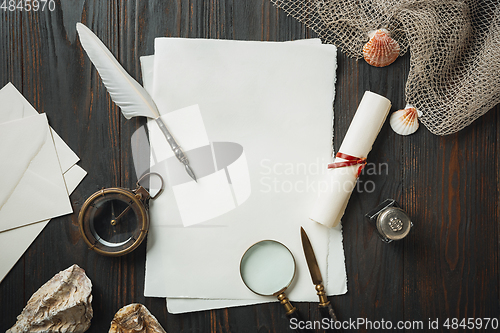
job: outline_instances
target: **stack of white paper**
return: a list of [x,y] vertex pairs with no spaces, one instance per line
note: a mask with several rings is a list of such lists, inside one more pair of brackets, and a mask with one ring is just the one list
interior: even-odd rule
[[87,174],[83,169],[76,164],[79,158],[49,126],[45,114],[39,114],[10,82],[0,90],[0,248],[0,282],[10,270],[51,218],[72,213],[72,209],[69,199],[69,195]]
[[304,227],[312,241],[329,296],[347,292],[341,228],[328,229],[309,220],[308,215],[319,193],[325,186],[321,182],[332,157],[332,129],[336,58],[336,48],[331,45],[321,45],[319,40],[288,42],[260,42],[167,38],[157,38],[155,44],[155,56],[142,58],[144,84],[159,108],[163,120],[185,152],[198,179],[197,183],[189,179],[154,122],[149,123],[149,136],[152,148],[151,168],[164,176],[167,189],[151,205],[151,226],[148,238],[145,296],[168,297],[168,310],[174,313],[274,301],[272,298],[255,295],[244,286],[239,274],[239,262],[246,249],[259,240],[273,239],[284,243],[296,257],[297,273],[288,294],[292,301],[317,301],[300,242],[300,226]]

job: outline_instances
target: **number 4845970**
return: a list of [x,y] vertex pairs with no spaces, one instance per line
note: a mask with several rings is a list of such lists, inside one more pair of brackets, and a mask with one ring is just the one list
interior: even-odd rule
[[35,11],[43,11],[47,9],[50,11],[54,11],[56,6],[55,0],[3,0],[0,6],[0,9],[4,11],[8,11],[12,12],[17,11],[28,11],[26,12]]
[[466,330],[464,329],[491,330],[497,330],[499,327],[499,319],[495,318],[468,318],[466,322],[465,318],[460,321],[456,318],[447,318],[443,324],[443,326],[449,330],[456,330],[460,328]]

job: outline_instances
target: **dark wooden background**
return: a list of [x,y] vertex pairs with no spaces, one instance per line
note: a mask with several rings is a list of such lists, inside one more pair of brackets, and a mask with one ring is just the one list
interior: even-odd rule
[[[130,148],[130,135],[145,122],[140,119],[126,120],[110,99],[95,69],[82,49],[76,34],[75,23],[81,21],[91,28],[111,50],[132,76],[140,80],[139,56],[153,54],[154,37],[164,36],[283,41],[302,38],[315,37],[314,33],[270,4],[269,0],[178,0],[160,1],[114,0],[105,1],[57,0],[55,12],[0,12],[0,87],[11,81],[40,112],[45,112],[52,126],[81,158],[80,165],[89,173],[71,197],[75,213],[52,220],[0,285],[0,332],[13,325],[31,295],[56,273],[76,263],[86,270],[93,283],[94,318],[89,332],[107,332],[114,313],[121,307],[133,302],[144,303],[168,332],[284,332],[288,330],[282,307],[276,303],[178,315],[167,314],[164,299],[143,297],[145,244],[131,254],[120,258],[102,257],[88,250],[78,233],[77,214],[84,200],[96,190],[112,186],[133,187],[136,182]],[[370,163],[388,163],[388,173],[361,176],[361,182],[374,181],[377,189],[372,193],[363,190],[353,194],[343,219],[345,255],[349,290],[347,294],[330,298],[341,320],[358,319],[423,321],[426,328],[430,319],[442,322],[448,318],[498,318],[500,314],[499,295],[499,180],[500,135],[497,131],[500,119],[497,107],[457,134],[444,137],[433,136],[423,125],[416,134],[408,137],[397,136],[386,122],[369,157]],[[335,106],[335,148],[339,146],[365,89],[388,97],[393,102],[393,110],[404,107],[404,88],[409,66],[409,55],[402,57],[389,67],[381,69],[348,58],[339,52]],[[383,244],[362,215],[386,198],[395,198],[413,219],[415,227],[403,242]],[[297,305],[306,318],[320,320],[316,303],[302,303]]]

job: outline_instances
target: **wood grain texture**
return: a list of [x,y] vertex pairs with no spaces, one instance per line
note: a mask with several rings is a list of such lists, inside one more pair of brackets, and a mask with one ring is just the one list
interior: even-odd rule
[[[144,297],[145,244],[123,258],[102,257],[88,250],[78,232],[77,213],[86,198],[103,187],[120,186],[132,188],[136,180],[131,150],[133,133],[146,123],[144,119],[126,120],[111,100],[99,76],[82,49],[74,25],[80,20],[96,33],[134,78],[141,81],[139,57],[154,53],[154,38],[162,36],[277,41],[316,37],[314,33],[264,0],[170,0],[166,1],[110,0],[59,0],[54,12],[33,13],[0,11],[0,86],[11,81],[40,112],[45,112],[51,125],[81,158],[80,165],[89,173],[71,197],[75,213],[52,220],[0,285],[0,332],[12,326],[31,294],[56,273],[76,263],[86,270],[93,283],[94,318],[89,332],[106,332],[116,310],[132,302],[144,303],[168,332],[288,332],[288,325],[282,307],[276,303],[175,315],[167,313],[164,299]],[[422,127],[416,134],[407,137],[397,136],[386,122],[368,158],[370,164],[365,168],[343,218],[344,243],[349,290],[347,294],[330,298],[340,320],[363,318],[370,320],[419,321],[427,328],[429,319],[441,321],[437,332],[447,332],[441,324],[448,318],[498,318],[500,314],[499,236],[500,147],[498,106],[458,134],[438,138]],[[339,148],[365,89],[388,97],[393,103],[392,111],[404,107],[404,89],[409,67],[409,55],[405,55],[387,68],[375,68],[339,53],[335,104],[335,149]],[[373,227],[363,215],[387,197],[396,199],[412,218],[415,227],[404,241],[387,244],[380,241]],[[304,318],[320,320],[317,303],[296,303]],[[361,332],[371,331],[363,326]]]
[[[498,158],[491,158],[497,154],[496,135],[496,112],[490,112],[459,133],[445,137],[437,137],[432,135],[425,129],[411,141],[405,143],[406,158],[405,179],[405,198],[416,225],[414,237],[408,239],[405,249],[405,278],[408,282],[405,292],[405,306],[409,318],[438,318],[442,323],[448,318],[465,318],[498,317],[499,312],[498,293],[498,218],[497,211],[498,189],[490,182],[497,177]],[[429,165],[431,160],[434,166],[433,173],[422,169],[422,163]]]
[[[0,55],[0,84],[2,87],[10,81],[18,90],[22,91],[23,76],[22,73],[23,60],[22,43],[22,18],[20,13],[16,13],[12,15],[6,13],[0,12],[0,36],[1,40]],[[0,284],[0,313],[8,313],[8,316],[0,316],[0,331],[4,331],[9,327],[15,323],[15,317],[18,314],[11,314],[11,308],[23,308],[26,300],[26,293],[24,288],[25,272],[25,260],[23,256],[16,264],[6,277]],[[6,255],[1,252],[0,255]]]

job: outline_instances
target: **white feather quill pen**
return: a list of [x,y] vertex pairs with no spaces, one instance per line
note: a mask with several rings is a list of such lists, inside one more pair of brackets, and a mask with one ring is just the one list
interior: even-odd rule
[[133,117],[142,116],[155,119],[160,128],[164,134],[174,153],[178,160],[185,165],[185,168],[190,177],[196,181],[196,178],[190,166],[187,158],[161,119],[156,105],[151,97],[145,89],[134,79],[125,70],[109,50],[102,42],[91,30],[81,23],[77,23],[76,26],[82,46],[99,73],[103,82],[107,89],[112,99],[120,108],[125,118],[129,119]]
[[159,112],[155,103],[145,89],[133,78],[129,75],[109,50],[95,34],[91,30],[81,23],[77,23],[76,27],[82,45],[87,54],[98,71],[113,101],[120,107],[123,114],[127,119],[138,116],[143,116],[156,119],[160,116]]

